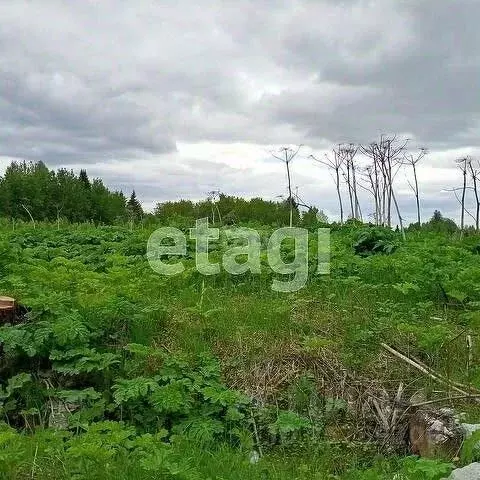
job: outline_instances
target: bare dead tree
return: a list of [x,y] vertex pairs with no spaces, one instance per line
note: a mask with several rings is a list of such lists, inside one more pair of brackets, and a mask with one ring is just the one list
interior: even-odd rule
[[343,157],[347,172],[346,177],[349,193],[351,208],[351,216],[355,219],[361,219],[361,212],[357,189],[356,167],[355,158],[359,148],[353,144],[349,144],[347,145],[342,145],[340,149],[341,154]]
[[387,136],[384,140],[386,147],[386,161],[385,163],[388,182],[388,225],[391,226],[391,203],[393,199],[399,222],[403,238],[405,239],[405,235],[403,225],[403,219],[400,213],[399,206],[394,191],[393,184],[393,180],[396,174],[401,167],[401,160],[404,154],[408,140],[397,140],[396,136],[388,138]]
[[346,182],[348,190],[348,194],[350,203],[350,218],[354,218],[353,194],[352,190],[351,177],[351,167],[350,162],[346,162],[346,167],[344,172],[343,173],[344,178]]
[[400,225],[402,236],[405,240],[405,235],[403,221],[393,186],[393,182],[396,175],[402,164],[401,160],[404,156],[405,149],[409,139],[401,140],[397,139],[396,135],[390,136],[386,136],[382,135],[379,141],[361,147],[362,153],[371,159],[373,164],[372,172],[369,177],[372,184],[372,191],[374,192],[376,209],[375,216],[378,224],[391,227],[391,214],[392,202],[395,208]]
[[[442,191],[448,192],[452,192],[460,206],[462,206],[462,200],[461,196],[459,196],[457,192],[459,191],[463,192],[463,187],[455,187],[457,188],[445,189]],[[464,208],[465,214],[466,214],[475,221],[476,217],[468,210],[466,206]],[[474,188],[466,186],[466,190],[473,189]]]
[[416,200],[417,216],[417,222],[420,227],[421,222],[420,201],[419,187],[418,183],[417,170],[416,168],[418,163],[423,159],[428,152],[427,149],[422,147],[416,155],[412,154],[406,154],[404,159],[405,163],[411,166],[413,171],[413,177],[414,181],[413,185],[410,181],[408,181],[409,185],[413,191]]
[[357,180],[357,184],[360,188],[368,193],[373,197],[374,207],[374,212],[368,215],[373,217],[376,225],[380,225],[379,224],[380,219],[378,215],[379,207],[379,201],[378,182],[375,177],[374,166],[372,165],[368,165],[359,170],[359,176]]
[[305,203],[305,202],[300,196],[298,192],[299,191],[299,187],[297,185],[295,188],[294,200],[297,207],[303,207],[309,210],[313,208],[313,205],[309,205]]
[[370,165],[364,169],[363,174],[363,179],[367,185],[363,185],[361,181],[358,183],[361,187],[373,196],[374,206],[374,211],[373,216],[377,225],[379,220],[376,218],[376,213],[378,209],[377,200],[376,184],[373,177],[373,167]]
[[220,213],[217,202],[220,198],[220,190],[212,190],[207,193],[207,200],[211,203],[212,215],[212,223],[215,223],[215,209],[217,212],[218,217],[220,224],[222,221],[221,215]]
[[343,147],[343,154],[345,157],[346,164],[350,165],[350,169],[352,173],[351,182],[353,200],[354,208],[354,218],[357,220],[362,220],[362,215],[360,205],[358,198],[357,185],[357,177],[356,172],[355,157],[358,151],[358,147],[351,143],[348,145]]
[[475,197],[476,204],[475,221],[475,227],[477,232],[479,231],[480,223],[480,197],[478,189],[478,183],[480,176],[480,166],[477,160],[475,169],[473,165],[473,161],[471,161],[469,165],[470,169],[470,173],[473,184],[473,189]]
[[344,222],[344,214],[342,197],[340,187],[340,176],[342,171],[342,167],[344,163],[344,157],[341,153],[341,145],[338,145],[337,148],[332,148],[332,158],[325,153],[325,160],[317,159],[314,155],[310,155],[311,158],[333,170],[334,174],[334,178],[337,194],[339,204],[340,214],[340,223],[343,224]]
[[342,224],[344,220],[344,211],[340,185],[341,185],[341,175],[344,179],[347,186],[350,205],[350,217],[356,219],[361,219],[362,215],[357,188],[357,167],[355,159],[358,149],[354,144],[340,144],[332,150],[333,157],[325,156],[325,160],[321,160],[312,155],[310,156],[318,162],[330,168],[334,173],[333,177],[335,182],[340,210],[340,220]]
[[290,207],[290,219],[289,224],[291,228],[293,224],[293,211],[295,203],[292,193],[292,186],[291,179],[290,164],[297,155],[302,145],[299,145],[295,150],[289,147],[285,147],[281,148],[279,152],[271,152],[272,156],[278,159],[284,163],[286,167],[287,176],[288,196],[288,200]]
[[388,168],[387,173],[388,177],[389,199],[389,212],[388,223],[391,227],[391,216],[390,211],[391,199],[393,200],[400,225],[401,232],[404,242],[406,239],[403,222],[403,218],[401,215],[398,202],[393,187],[393,181],[395,174],[393,174],[393,169],[394,165],[398,165],[397,172],[401,166],[401,162],[400,160],[404,153],[408,140],[397,142],[395,135],[393,138],[385,140],[388,146],[387,151],[387,164]]
[[383,160],[381,141],[379,142],[373,142],[366,146],[360,146],[361,150],[364,155],[371,159],[372,163],[371,167],[367,169],[367,177],[370,184],[370,189],[374,197],[375,211],[374,216],[376,225],[380,225],[385,226],[386,222],[386,200],[387,180],[385,174],[385,169],[382,164]]
[[457,159],[456,162],[462,173],[463,181],[461,201],[461,232],[463,235],[465,224],[465,202],[467,186],[467,174],[471,160],[469,157],[462,157],[464,158]]

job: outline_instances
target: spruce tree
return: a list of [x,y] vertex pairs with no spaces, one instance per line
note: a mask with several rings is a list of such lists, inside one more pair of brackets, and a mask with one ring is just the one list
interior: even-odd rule
[[143,210],[141,205],[139,201],[136,196],[135,190],[133,190],[129,200],[128,199],[127,205],[127,209],[131,218],[134,220],[136,220],[140,219],[143,215]]
[[[109,191],[98,178],[90,182],[85,169],[77,176],[72,170],[60,169],[56,172],[50,170],[41,162],[12,162],[6,169],[4,175],[0,179],[0,217],[7,217],[30,221],[32,216],[35,220],[52,220],[58,223],[61,217],[73,222],[82,222],[90,220],[102,223],[112,223],[121,218],[125,218],[127,211],[126,203],[123,194]],[[137,215],[142,215],[141,204],[134,198],[132,204]]]
[[81,182],[85,187],[85,188],[90,189],[91,187],[90,181],[88,177],[87,173],[85,169],[81,169],[79,175],[79,179]]

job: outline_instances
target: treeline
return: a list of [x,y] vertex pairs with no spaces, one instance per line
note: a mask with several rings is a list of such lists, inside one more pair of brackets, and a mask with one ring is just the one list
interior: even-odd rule
[[[78,175],[67,169],[50,170],[43,162],[23,162],[11,162],[0,181],[0,217],[31,221],[53,221],[64,220],[75,223],[90,222],[109,224],[143,220],[147,222],[156,221],[185,224],[191,226],[196,219],[208,217],[213,223],[230,224],[238,224],[253,223],[282,226],[289,225],[290,203],[286,201],[271,201],[258,198],[247,199],[218,193],[203,200],[195,202],[188,200],[170,201],[157,204],[153,214],[144,214],[140,203],[136,197],[135,192],[127,199],[122,192],[109,190],[98,177],[90,181],[86,171],[81,169]],[[293,211],[293,221],[296,226],[306,222],[311,223],[316,221],[318,210],[314,209],[302,213],[295,204]]]
[[[4,175],[0,180],[0,216],[16,219],[42,221],[53,221],[61,219],[65,219],[71,222],[81,222],[90,221],[109,224],[122,219],[127,219],[132,211],[126,199],[122,192],[111,192],[106,188],[101,179],[96,178],[90,181],[85,170],[81,170],[78,176],[71,170],[61,169],[56,171],[50,170],[41,162],[12,162],[7,168]],[[135,206],[137,215],[139,204]],[[134,202],[138,202],[134,197]]]
[[[430,220],[420,225],[417,223],[411,223],[407,229],[407,231],[426,231],[440,233],[453,233],[458,232],[459,228],[454,220],[443,216],[439,210],[435,210]],[[468,233],[474,233],[476,229],[473,225],[464,229]]]
[[[190,200],[169,201],[157,204],[153,213],[145,214],[134,192],[127,199],[122,192],[116,191],[112,192],[97,178],[90,180],[85,169],[80,171],[77,176],[73,171],[62,168],[56,171],[48,169],[43,162],[12,162],[6,169],[4,176],[0,178],[0,217],[31,221],[53,221],[64,220],[75,223],[92,222],[104,224],[124,223],[129,222],[158,223],[191,227],[196,219],[208,217],[211,222],[225,225],[256,224],[282,227],[289,224],[290,216],[290,204],[288,200],[274,201],[258,198],[246,199],[217,192],[210,194],[207,199],[194,202]],[[314,227],[328,222],[326,215],[314,207],[301,211],[298,204],[293,202],[293,226]],[[420,230],[454,233],[458,228],[454,221],[444,217],[436,210],[433,216],[427,223],[409,225],[409,231]],[[354,223],[359,219],[351,218]]]
[[[277,202],[264,200],[260,198],[245,199],[224,194],[220,194],[215,198],[210,198],[201,201],[195,202],[188,200],[170,201],[157,204],[153,214],[163,221],[180,221],[184,220],[190,223],[196,219],[208,217],[213,222],[220,222],[223,224],[233,224],[253,222],[268,225],[288,225],[290,208],[288,202]],[[294,209],[294,217],[297,223],[300,216],[298,209]]]
[[[225,225],[232,224],[259,223],[257,224],[284,226],[289,224],[290,212],[290,204],[287,200],[279,201],[270,201],[259,198],[245,199],[220,193],[215,196],[196,202],[188,200],[170,201],[157,204],[153,214],[163,222],[173,222],[191,224],[195,219],[208,217],[213,223],[218,222]],[[315,208],[301,212],[295,204],[293,211],[293,225],[310,224],[319,221],[327,222],[326,216]]]

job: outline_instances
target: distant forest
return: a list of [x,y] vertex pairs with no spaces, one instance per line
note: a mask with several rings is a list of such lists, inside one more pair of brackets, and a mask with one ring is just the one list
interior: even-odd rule
[[[263,225],[284,226],[289,223],[290,211],[293,205],[293,224],[306,227],[317,226],[328,222],[326,215],[315,207],[298,204],[294,199],[284,199],[280,201],[270,201],[259,198],[247,199],[226,195],[217,191],[207,194],[207,198],[196,202],[189,200],[169,201],[157,204],[153,213],[145,213],[134,191],[128,198],[120,191],[110,191],[98,177],[90,181],[86,170],[81,170],[77,176],[73,171],[62,168],[56,171],[48,169],[43,162],[12,162],[6,169],[4,176],[0,178],[0,217],[28,221],[66,221],[75,223],[92,222],[98,224],[120,224],[128,222],[145,223],[152,221],[184,228],[191,227],[196,219],[208,217],[212,222],[226,225],[254,223]],[[444,218],[438,210],[431,219],[422,225],[422,228],[454,232],[458,228],[452,220]],[[418,228],[418,224],[412,224],[410,228]],[[359,220],[350,219],[353,223]]]
[[[208,217],[213,223],[230,224],[243,224],[251,222],[266,225],[273,225],[284,226],[289,223],[290,205],[287,200],[279,201],[270,201],[259,198],[246,199],[227,195],[218,192],[214,195],[209,195],[205,200],[194,202],[187,200],[170,201],[157,204],[153,214],[160,219],[168,219],[171,224],[179,223],[181,225],[190,223],[196,219]],[[293,218],[296,225],[307,219],[327,221],[326,216],[313,207],[307,211],[301,212],[295,203],[293,213]]]
[[[206,200],[195,202],[188,200],[169,201],[157,204],[153,214],[145,214],[134,191],[128,198],[120,191],[110,191],[98,177],[90,181],[86,170],[81,170],[78,175],[68,169],[51,170],[42,162],[12,162],[7,168],[4,175],[0,180],[0,217],[29,221],[53,221],[66,220],[70,222],[90,222],[106,224],[147,221],[151,219],[182,225],[190,225],[197,218],[208,217],[214,222],[221,222],[227,224],[254,222],[271,225],[285,225],[289,217],[290,206],[288,201],[269,201],[258,198],[248,200],[218,193],[210,194]],[[318,210],[313,209],[303,214],[304,219],[316,218]],[[300,222],[302,215],[295,205],[294,216],[296,223]]]
[[133,192],[128,201],[122,192],[111,192],[106,188],[101,179],[89,180],[86,170],[81,170],[78,176],[72,170],[60,169],[56,171],[50,170],[41,162],[12,162],[7,168],[4,175],[0,180],[0,216],[16,219],[42,221],[52,221],[60,219],[65,219],[71,222],[85,222],[90,221],[109,224],[130,217],[140,217],[142,213],[141,206]]

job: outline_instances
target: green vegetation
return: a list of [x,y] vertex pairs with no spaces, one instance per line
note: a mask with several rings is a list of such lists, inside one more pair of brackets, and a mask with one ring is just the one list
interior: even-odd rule
[[[0,218],[9,218],[14,225],[17,221],[39,222],[56,220],[57,224],[69,222],[78,223],[88,222],[101,225],[122,224],[129,222],[148,224],[154,222],[156,217],[171,225],[191,227],[196,218],[212,216],[224,224],[248,223],[255,222],[262,225],[284,225],[288,223],[290,207],[288,201],[276,202],[255,198],[248,200],[219,193],[216,197],[196,202],[185,200],[158,204],[153,215],[144,213],[141,204],[134,191],[128,199],[120,192],[111,192],[104,185],[101,179],[96,178],[91,181],[88,176],[86,170],[81,170],[78,175],[68,169],[50,170],[41,162],[11,162],[0,182]],[[295,208],[293,217],[296,223],[300,221],[300,212]],[[312,208],[310,217],[316,218],[317,210]]]
[[[277,202],[264,200],[260,198],[253,198],[249,200],[220,193],[217,199],[211,199],[195,202],[189,200],[171,201],[158,204],[153,214],[169,225],[176,224],[190,228],[197,218],[213,217],[220,218],[223,224],[250,224],[283,226],[289,224],[290,206],[288,201]],[[300,220],[299,210],[296,207],[292,215],[296,223]]]
[[[310,261],[312,270],[307,287],[291,295],[270,291],[273,274],[265,264],[261,274],[202,276],[195,270],[191,242],[185,272],[175,277],[162,277],[151,271],[144,252],[151,228],[71,226],[61,230],[55,225],[3,227],[0,234],[0,291],[31,308],[26,317],[0,327],[1,352],[0,427],[0,474],[6,479],[124,478],[207,479],[389,479],[398,474],[397,479],[442,479],[453,468],[448,461],[417,459],[400,450],[389,451],[376,437],[378,428],[358,413],[369,405],[361,396],[362,382],[370,387],[373,380],[386,391],[394,391],[402,380],[410,395],[421,390],[431,399],[439,385],[381,351],[381,341],[415,357],[453,381],[480,387],[480,366],[476,341],[471,352],[465,349],[465,336],[477,332],[480,319],[480,238],[424,229],[409,232],[406,244],[391,230],[350,222],[343,227],[332,225],[332,263],[330,276],[315,276],[316,246],[311,242]],[[221,242],[212,245],[212,259],[219,255],[223,247]],[[273,228],[265,226],[260,229],[264,244]],[[476,409],[468,407],[472,422],[479,419]],[[319,221],[306,217],[313,231]],[[469,445],[463,458],[472,458],[472,449]]]
[[112,223],[120,219],[126,219],[126,200],[122,192],[110,192],[100,179],[94,179],[91,183],[85,170],[81,170],[78,176],[66,169],[60,169],[56,172],[48,169],[42,162],[24,162],[20,163],[12,162],[7,168],[4,175],[0,180],[0,217],[7,217],[15,220],[54,221],[67,220],[71,222],[79,222],[92,221],[98,223]]

